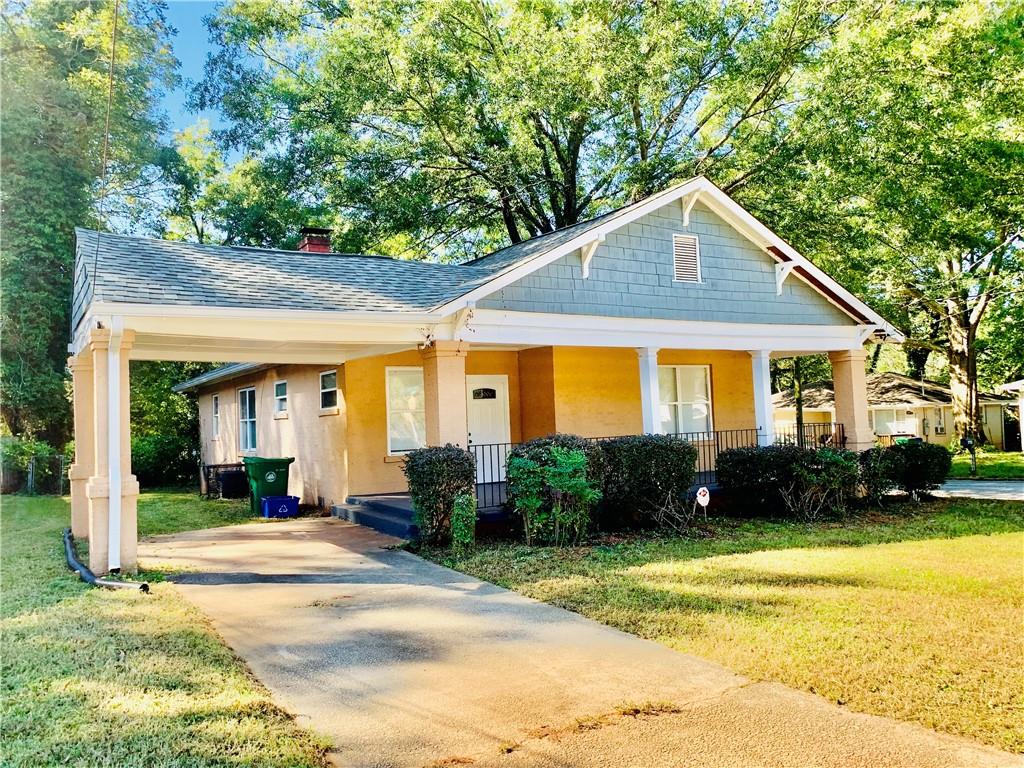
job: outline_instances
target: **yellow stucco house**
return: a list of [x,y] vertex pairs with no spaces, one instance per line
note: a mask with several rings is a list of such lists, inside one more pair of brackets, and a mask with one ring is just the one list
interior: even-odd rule
[[79,231],[70,364],[75,384],[76,460],[71,472],[74,533],[90,538],[91,566],[97,571],[135,566],[135,483],[128,454],[128,359],[233,361],[178,388],[198,396],[204,463],[234,463],[247,455],[294,456],[289,490],[306,502],[334,506],[352,497],[403,491],[402,456],[413,447],[451,442],[475,451],[481,485],[500,483],[509,445],[557,431],[595,437],[643,433],[685,434],[701,448],[701,470],[711,470],[720,447],[775,441],[769,371],[770,357],[829,353],[835,380],[835,431],[851,449],[873,444],[866,399],[863,346],[868,339],[902,341],[901,335],[873,310],[808,261],[710,182],[700,176],[616,211],[456,265],[330,253],[327,232],[309,230],[298,251],[198,245]]

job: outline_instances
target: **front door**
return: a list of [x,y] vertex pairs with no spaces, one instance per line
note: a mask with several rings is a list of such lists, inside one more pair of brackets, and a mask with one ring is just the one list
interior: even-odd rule
[[505,478],[505,464],[510,441],[510,429],[508,379],[506,375],[467,375],[467,406],[468,442],[476,460],[478,483],[502,482]]

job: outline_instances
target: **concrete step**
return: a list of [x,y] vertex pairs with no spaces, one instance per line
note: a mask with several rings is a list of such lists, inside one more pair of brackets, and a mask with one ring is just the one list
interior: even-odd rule
[[385,534],[405,539],[413,539],[419,531],[412,520],[410,515],[391,510],[381,509],[369,504],[360,503],[336,505],[331,508],[332,516],[371,528]]

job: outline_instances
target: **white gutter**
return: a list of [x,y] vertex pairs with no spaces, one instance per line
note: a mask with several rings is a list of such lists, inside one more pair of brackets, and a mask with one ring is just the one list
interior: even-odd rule
[[121,317],[113,317],[110,324],[110,340],[107,352],[108,394],[108,471],[109,479],[108,514],[108,567],[111,572],[120,570],[122,507],[121,448],[122,431],[121,426],[121,343],[123,335],[123,321]]

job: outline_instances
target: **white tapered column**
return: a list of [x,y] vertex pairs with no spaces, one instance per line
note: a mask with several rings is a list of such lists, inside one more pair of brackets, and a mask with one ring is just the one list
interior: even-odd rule
[[648,434],[660,434],[662,430],[660,414],[660,397],[657,354],[658,348],[651,347],[637,348],[639,359],[643,433]]
[[774,419],[772,400],[770,369],[770,352],[763,350],[750,351],[752,360],[753,389],[756,425],[759,431],[758,438],[760,445],[771,445],[775,442]]

